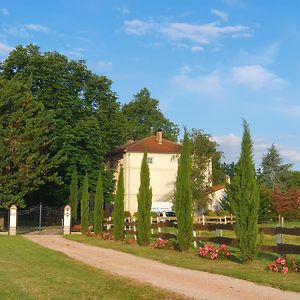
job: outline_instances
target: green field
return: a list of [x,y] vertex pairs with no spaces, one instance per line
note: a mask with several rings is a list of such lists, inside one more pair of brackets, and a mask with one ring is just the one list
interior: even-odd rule
[[[250,281],[261,284],[271,286],[282,289],[300,292],[300,273],[291,272],[285,275],[267,270],[267,265],[273,260],[278,257],[276,254],[266,253],[260,253],[259,257],[254,262],[247,264],[243,264],[240,262],[238,249],[231,248],[232,255],[230,260],[225,260],[213,261],[201,258],[195,255],[197,250],[193,249],[187,253],[183,253],[175,251],[153,249],[150,247],[143,247],[136,245],[128,245],[123,242],[119,242],[104,240],[97,238],[78,235],[70,235],[66,238],[95,246],[109,248],[147,258],[159,261],[168,264],[189,269],[198,270],[221,274]],[[300,265],[300,256],[295,255],[298,265]]]
[[0,236],[0,271],[1,275],[0,294],[0,299],[89,299],[181,299],[183,298],[169,292],[130,280],[93,268],[71,259],[57,252],[42,247],[19,236],[14,237],[6,236]]

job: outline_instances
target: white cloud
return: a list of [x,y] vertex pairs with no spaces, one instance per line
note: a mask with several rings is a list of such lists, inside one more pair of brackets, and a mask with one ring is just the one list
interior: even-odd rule
[[221,20],[226,21],[228,20],[228,14],[222,11],[214,9],[210,9],[212,10],[210,12],[214,15],[220,18]]
[[140,36],[144,35],[150,31],[154,26],[153,22],[149,21],[143,21],[138,19],[134,19],[132,20],[126,20],[124,23],[124,31],[128,34],[132,35],[136,35]]
[[99,61],[95,64],[95,68],[102,71],[103,70],[107,70],[111,69],[113,65],[112,62],[108,61]]
[[3,8],[1,10],[2,15],[9,16],[10,14],[8,10],[9,9]]
[[76,48],[75,48],[68,50],[63,51],[68,57],[76,59],[81,58],[85,57],[84,56],[84,53],[85,49],[83,48],[78,48],[80,47]]
[[283,157],[292,162],[295,161],[300,161],[300,151],[289,149],[280,149],[280,153],[282,156]]
[[[175,22],[163,22],[145,21],[138,19],[124,21],[124,32],[131,35],[143,36],[152,33],[160,34],[176,46],[183,43],[194,52],[198,52],[203,50],[203,46],[217,41],[222,38],[241,38],[250,37],[253,35],[253,31],[250,27],[242,25],[225,26],[221,26],[217,23],[219,22],[202,24],[195,24]],[[223,13],[220,11],[212,10],[216,13],[221,14]],[[224,19],[227,16],[222,15]],[[189,43],[189,45],[185,44]]]
[[14,49],[14,48],[10,46],[0,42],[0,54],[7,54]]
[[191,48],[192,52],[201,52],[205,49],[203,47],[199,46],[194,46],[192,47]]
[[202,44],[208,44],[217,39],[223,37],[227,36],[232,37],[247,37],[253,35],[252,31],[249,27],[241,25],[231,26],[227,26],[221,27],[214,23],[210,23],[202,25],[195,25],[187,23],[171,23],[160,28],[160,32],[164,34],[168,38],[172,40],[187,40],[191,42]]
[[46,33],[50,30],[48,28],[39,24],[25,24],[24,27],[30,30],[37,32],[42,32]]
[[247,65],[245,66],[233,67],[231,71],[232,79],[233,83],[237,85],[244,85],[249,87],[255,90],[259,90],[264,88],[279,89],[283,87],[287,82],[283,79],[279,77],[260,65]]
[[220,150],[224,152],[225,160],[228,162],[232,162],[232,161],[236,162],[238,160],[240,151],[241,138],[233,133],[229,133],[228,135],[218,136],[213,136],[213,140],[218,144],[220,145]]
[[126,7],[124,6],[120,6],[122,7],[118,7],[115,9],[123,15],[125,15],[130,14],[130,10]]
[[203,95],[213,99],[220,99],[224,93],[219,74],[217,72],[213,72],[205,76],[193,76],[189,74],[191,70],[184,66],[181,70],[181,74],[177,75],[172,78],[172,82],[175,88],[183,91],[198,95]]

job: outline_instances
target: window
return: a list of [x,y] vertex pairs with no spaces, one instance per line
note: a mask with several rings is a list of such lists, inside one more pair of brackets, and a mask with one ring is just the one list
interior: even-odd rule
[[150,164],[154,163],[153,162],[153,157],[148,157],[147,159],[147,163]]

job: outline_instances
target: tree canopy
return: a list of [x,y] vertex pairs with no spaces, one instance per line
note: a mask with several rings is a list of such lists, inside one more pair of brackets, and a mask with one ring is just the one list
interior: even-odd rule
[[[96,75],[89,71],[83,61],[70,61],[64,56],[56,52],[49,52],[41,53],[39,47],[32,45],[24,47],[18,45],[0,65],[0,85],[1,89],[0,102],[0,155],[0,205],[7,206],[13,203],[20,205],[27,204],[32,204],[42,201],[52,205],[62,205],[68,201],[68,191],[72,170],[77,168],[80,183],[85,173],[90,174],[91,191],[95,190],[98,172],[103,169],[104,156],[109,151],[126,140],[126,120],[121,111],[121,107],[114,92],[111,91],[111,81],[105,77]],[[114,184],[111,173],[103,171],[105,195],[113,190]]]
[[292,165],[290,164],[284,164],[279,152],[273,143],[270,148],[266,149],[269,151],[262,157],[261,169],[259,177],[261,182],[269,188],[273,188],[275,185],[279,185],[281,188],[285,188],[287,180],[289,176],[288,172]]
[[179,127],[172,122],[163,115],[159,108],[159,101],[153,98],[151,98],[151,94],[147,88],[142,88],[135,96],[134,94],[133,100],[123,106],[122,110],[127,119],[129,123],[128,132],[128,136],[136,140],[144,138],[154,133],[160,128],[164,133],[164,137],[169,140],[176,141],[179,133]]
[[201,130],[196,129],[192,129],[189,135],[191,146],[191,158],[192,156],[191,166],[192,186],[193,202],[194,208],[198,209],[202,208],[206,208],[210,200],[209,196],[211,184],[219,184],[225,181],[225,174],[221,166],[220,160],[222,156],[222,152],[217,149],[218,146],[216,142],[213,141],[210,135]]

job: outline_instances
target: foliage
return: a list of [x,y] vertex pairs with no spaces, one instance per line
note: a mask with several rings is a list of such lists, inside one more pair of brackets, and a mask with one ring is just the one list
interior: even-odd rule
[[237,164],[233,162],[229,163],[223,162],[222,166],[221,166],[224,171],[225,175],[229,176],[229,177],[231,180],[234,176],[236,172],[237,166]]
[[130,218],[131,217],[131,213],[128,211],[124,211],[124,218]]
[[198,210],[202,208],[206,208],[208,203],[210,202],[209,194],[212,192],[210,188],[211,184],[219,184],[225,181],[225,173],[221,167],[220,160],[222,156],[222,152],[218,151],[217,148],[218,147],[217,143],[213,141],[211,135],[208,134],[201,130],[194,129],[189,133],[191,146],[191,152],[192,160],[191,165],[192,187],[193,203],[194,209]]
[[84,234],[86,234],[88,230],[89,210],[89,186],[88,175],[86,174],[83,181],[82,193],[81,206],[81,232]]
[[241,257],[244,262],[250,261],[254,259],[258,251],[258,226],[259,192],[255,174],[255,168],[253,160],[252,147],[253,147],[248,124],[244,120],[244,131],[242,141],[240,158],[237,167],[236,174],[233,178],[232,183],[227,188],[228,202],[236,218],[235,232],[240,244]]
[[94,211],[94,216],[93,220],[94,224],[94,233],[97,234],[103,231],[103,218],[104,202],[103,193],[102,174],[100,170],[99,172],[98,178],[97,182],[96,191],[94,202],[95,200]]
[[179,132],[178,126],[173,123],[168,119],[164,117],[158,106],[159,105],[159,101],[151,97],[149,90],[147,88],[143,88],[134,96],[133,100],[123,106],[122,110],[129,123],[128,137],[132,138],[136,140],[144,138],[149,136],[154,133],[159,129],[163,131],[165,138],[176,142]]
[[167,239],[158,238],[158,240],[157,238],[151,246],[151,248],[158,249],[165,249],[167,247],[168,241]]
[[[123,115],[115,94],[111,89],[111,81],[105,77],[96,75],[89,71],[83,61],[70,61],[64,56],[56,52],[49,52],[41,53],[38,47],[33,45],[29,45],[25,47],[17,46],[0,65],[0,85],[1,91],[0,102],[0,193],[1,205],[8,206],[13,203],[31,205],[39,202],[43,198],[43,203],[53,206],[62,206],[68,197],[72,171],[77,168],[80,186],[83,178],[82,174],[90,173],[90,181],[91,191],[95,191],[98,173],[103,167],[104,155],[113,148],[126,140],[126,119]],[[105,198],[109,198],[114,186],[113,175],[103,169],[103,185]]]
[[259,189],[260,198],[259,209],[259,214],[258,219],[260,223],[264,222],[268,222],[274,220],[276,217],[276,212],[274,204],[272,197],[272,190],[264,185],[265,184],[260,184]]
[[282,159],[279,153],[274,144],[272,144],[270,148],[266,149],[269,151],[262,157],[261,170],[259,176],[260,182],[267,186],[269,188],[273,188],[277,184],[281,189],[286,187],[288,177],[289,173],[288,172],[292,165],[290,164],[282,164]]
[[77,217],[78,201],[78,174],[76,169],[74,169],[72,173],[70,188],[69,203],[69,204],[71,207],[71,211],[72,219],[75,221],[77,221]]
[[115,195],[113,217],[113,224],[114,222],[113,232],[115,240],[119,240],[123,238],[124,218],[124,182],[123,171],[123,167],[120,168],[120,169],[117,187],[116,193]]
[[192,194],[191,173],[191,169],[190,144],[189,137],[187,131],[185,131],[183,145],[181,151],[181,155],[179,161],[176,183],[176,187],[174,201],[174,205],[177,218],[178,234],[177,236],[179,244],[181,250],[188,250],[190,246],[192,239]]
[[300,171],[288,171],[287,178],[287,188],[296,187],[300,188]]
[[224,244],[220,245],[219,247],[215,247],[214,245],[207,243],[202,247],[200,247],[197,249],[197,253],[200,257],[209,259],[211,260],[222,259],[230,257],[231,253],[228,250],[226,245]]
[[150,241],[151,231],[151,217],[150,213],[152,201],[152,189],[150,186],[150,178],[149,167],[147,163],[147,152],[144,152],[143,158],[141,166],[140,179],[140,184],[139,191],[137,195],[138,209],[138,225],[137,240],[139,245],[149,245]]
[[272,197],[274,202],[275,207],[278,213],[286,218],[286,220],[292,221],[293,220],[300,220],[300,189],[296,187],[293,187],[289,189],[289,190],[285,192],[281,192],[280,188],[277,186],[275,186],[272,193]]
[[295,272],[300,272],[300,268],[297,265],[294,258],[292,257],[291,257],[289,262],[285,257],[280,257],[278,258],[268,265],[268,269],[274,272],[279,272],[285,274],[286,274],[290,271],[288,270],[292,270]]

